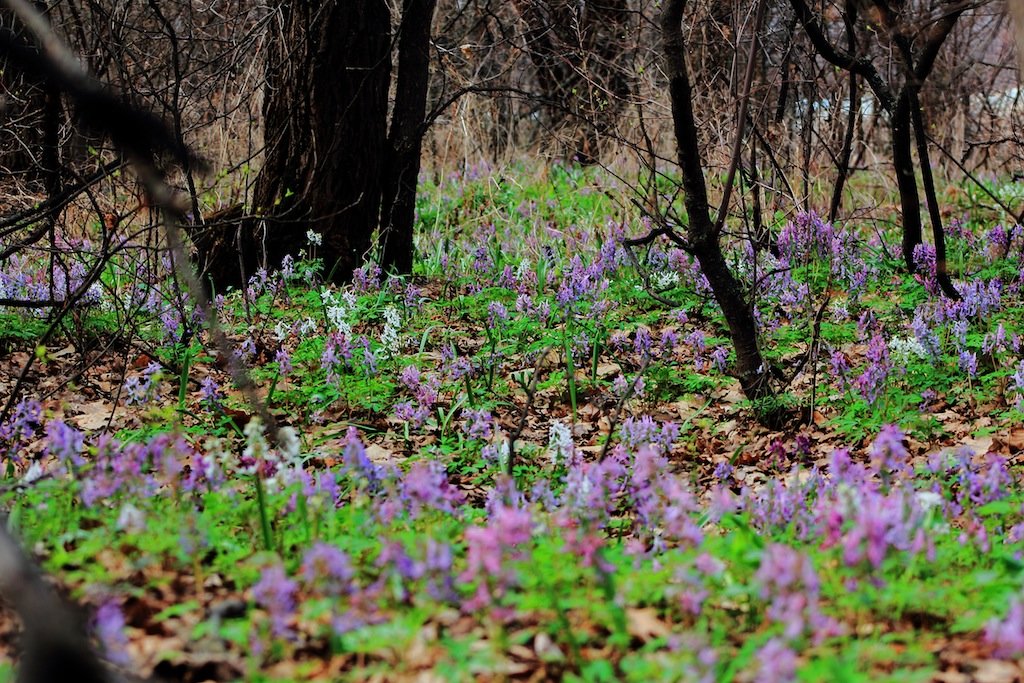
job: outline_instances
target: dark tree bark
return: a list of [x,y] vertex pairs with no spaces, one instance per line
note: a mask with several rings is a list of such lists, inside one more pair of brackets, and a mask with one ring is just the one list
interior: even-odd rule
[[[313,3],[282,0],[277,5],[278,26],[268,48],[264,116],[266,147],[264,163],[255,183],[252,218],[241,218],[233,211],[192,231],[206,276],[216,289],[245,282],[260,265],[272,268],[307,244],[307,231],[321,234],[323,242],[315,251],[333,281],[346,282],[373,250],[375,233],[382,267],[402,274],[412,272],[415,199],[425,121],[430,59],[430,31],[436,0],[403,0],[401,25],[393,36],[389,4],[384,0],[323,0]],[[398,69],[390,129],[388,123],[394,40],[397,44]]]
[[740,283],[730,271],[711,217],[693,109],[691,86],[686,65],[686,46],[681,27],[686,0],[666,0],[660,19],[666,72],[668,76],[678,163],[681,171],[685,205],[689,222],[686,233],[688,248],[698,260],[702,272],[708,281],[725,318],[737,359],[734,371],[747,398],[756,401],[773,395],[768,372],[758,346],[756,328],[751,306],[745,296]]
[[380,215],[381,179],[387,152],[388,92],[391,74],[391,15],[386,0],[325,0],[306,2],[283,0],[277,4],[277,25],[272,31],[268,47],[264,99],[265,159],[255,183],[252,211],[255,217],[219,228],[201,229],[193,234],[204,275],[218,288],[244,282],[259,266],[277,267],[285,255],[294,254],[307,243],[307,230],[323,235],[315,254],[323,259],[325,271],[336,281],[347,280],[369,252]]
[[380,224],[381,267],[386,271],[412,273],[416,191],[420,165],[429,78],[430,32],[436,0],[404,0],[398,47],[398,71],[395,99],[388,141],[388,154],[384,177]]
[[390,11],[385,0],[330,0],[318,2],[285,2],[279,3],[280,29],[273,34],[269,49],[264,112],[266,156],[254,189],[254,209],[261,219],[253,236],[264,242],[266,255],[273,265],[298,245],[305,244],[307,229],[322,233],[322,245],[318,250],[326,270],[336,280],[347,279],[368,253],[379,216],[382,168],[386,153],[386,127],[391,66]]
[[913,255],[915,247],[922,242],[922,229],[920,199],[918,192],[912,152],[912,135],[909,93],[905,91],[900,94],[895,108],[890,115],[891,147],[893,163],[900,200],[903,220],[902,243],[902,252],[907,269],[912,273],[916,268]]
[[943,293],[951,299],[960,300],[960,294],[953,284],[948,271],[947,257],[943,227],[932,170],[921,104],[916,95],[911,102],[912,119],[919,162],[921,167],[922,182],[930,220],[936,256],[936,279]]

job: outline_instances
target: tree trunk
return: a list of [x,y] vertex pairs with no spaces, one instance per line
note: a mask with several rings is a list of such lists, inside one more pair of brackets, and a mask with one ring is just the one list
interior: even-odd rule
[[296,254],[307,242],[307,230],[321,234],[322,244],[314,249],[332,280],[347,281],[369,251],[380,214],[381,178],[387,147],[386,127],[391,66],[391,14],[386,0],[325,0],[306,2],[282,0],[276,6],[278,24],[268,44],[264,101],[265,159],[255,183],[252,213],[256,215],[236,228],[195,236],[197,248],[206,261],[203,270],[216,287],[245,281],[259,266],[277,267],[285,255]]
[[399,32],[398,53],[398,71],[395,99],[388,142],[388,156],[383,178],[383,190],[380,221],[381,268],[407,275],[412,272],[416,190],[420,168],[422,143],[426,110],[426,98],[429,80],[430,32],[436,0],[405,0]]
[[902,251],[905,264],[909,272],[915,272],[914,251],[915,247],[922,242],[922,225],[921,208],[912,155],[913,139],[912,135],[910,106],[911,100],[909,91],[904,87],[899,96],[896,106],[891,115],[891,143],[894,167],[901,205],[903,225],[902,240]]
[[661,24],[666,72],[670,80],[670,92],[678,162],[681,170],[685,204],[689,223],[686,234],[689,248],[696,258],[724,315],[737,358],[735,373],[747,398],[755,401],[773,396],[768,373],[758,346],[756,328],[751,306],[744,295],[741,285],[730,271],[709,213],[709,206],[693,109],[691,87],[685,61],[686,47],[681,28],[685,0],[667,0],[661,16]]
[[282,27],[273,37],[269,55],[264,119],[267,155],[256,182],[254,197],[255,212],[265,217],[266,241],[266,258],[275,265],[290,250],[305,243],[307,229],[323,234],[319,251],[326,271],[337,281],[347,280],[368,252],[379,215],[382,164],[386,154],[386,128],[390,71],[390,11],[385,0],[328,0],[324,2],[283,2],[280,7]]
[[948,297],[954,300],[959,300],[960,296],[949,275],[943,225],[935,187],[921,105],[917,92],[912,90],[911,103],[911,118],[914,130],[918,157],[918,163],[921,170],[923,188],[931,226],[936,258],[936,278],[942,292]]

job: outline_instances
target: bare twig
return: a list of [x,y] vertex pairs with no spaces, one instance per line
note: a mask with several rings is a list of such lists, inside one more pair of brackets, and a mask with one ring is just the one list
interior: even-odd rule
[[721,202],[716,218],[714,229],[716,234],[721,233],[727,217],[731,195],[740,158],[747,120],[747,113],[760,43],[759,37],[760,29],[763,20],[766,4],[765,0],[758,0],[753,26],[753,32],[747,61],[741,98],[737,115],[735,137]]
[[507,466],[507,475],[512,476],[515,456],[515,442],[522,434],[525,428],[529,412],[534,402],[539,376],[551,347],[547,347],[541,351],[530,381],[524,388],[526,395],[526,399],[521,408],[518,422],[515,430],[509,436],[509,452]]
[[628,385],[624,393],[615,406],[609,419],[609,431],[598,459],[603,461],[606,456],[608,451],[623,408],[628,399],[635,393],[637,384],[643,374],[651,363],[651,355],[647,353],[644,357],[640,367],[632,380]]

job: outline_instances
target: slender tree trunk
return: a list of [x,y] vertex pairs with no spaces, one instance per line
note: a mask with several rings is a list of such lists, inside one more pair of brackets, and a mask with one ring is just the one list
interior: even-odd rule
[[855,129],[860,106],[859,97],[858,78],[857,74],[849,72],[849,89],[850,111],[846,123],[846,129],[844,133],[843,144],[840,154],[837,172],[837,176],[829,208],[828,219],[830,223],[836,220],[842,201],[842,197],[846,181],[850,175],[850,171]]
[[[850,167],[854,137],[854,133],[860,109],[859,76],[852,70],[848,72],[849,78],[849,97],[850,107],[844,134],[843,144],[838,164],[837,175],[829,210],[828,219],[830,223],[835,221],[841,205],[845,183],[850,174]],[[856,4],[850,0],[846,1],[844,16],[847,38],[847,48],[850,53],[855,53],[857,45],[855,26],[857,13]]]
[[661,17],[661,25],[665,65],[668,74],[678,161],[681,172],[689,225],[686,233],[689,247],[711,287],[716,300],[723,312],[737,358],[735,371],[745,395],[754,401],[772,396],[769,378],[757,341],[756,326],[751,307],[740,284],[729,269],[711,218],[693,109],[691,87],[685,60],[686,48],[681,26],[686,0],[666,0]]
[[346,281],[367,255],[380,217],[382,172],[387,154],[388,91],[391,77],[391,15],[387,0],[320,0],[316,2],[279,1],[268,47],[264,99],[265,159],[255,183],[252,211],[256,217],[219,231],[207,230],[193,235],[206,274],[216,288],[245,281],[259,266],[277,267],[285,255],[296,253],[308,244],[307,231],[319,232],[322,242],[313,253],[323,259],[325,271],[336,281]]
[[949,277],[943,226],[931,166],[920,101],[915,90],[911,98],[912,123],[914,130],[919,164],[921,171],[923,188],[931,226],[936,256],[936,279],[943,293],[951,299],[957,300],[961,297]]
[[390,78],[391,16],[386,0],[330,0],[318,2],[283,2],[278,6],[282,24],[272,39],[268,64],[264,119],[267,149],[266,158],[255,185],[254,200],[256,211],[264,217],[265,235],[254,235],[265,242],[268,261],[277,262],[297,245],[304,244],[307,229],[322,233],[321,255],[325,269],[337,281],[347,280],[368,252],[379,219],[382,163],[386,156],[386,124]]
[[922,226],[921,209],[912,155],[912,136],[909,92],[905,87],[899,95],[896,106],[891,115],[891,144],[895,173],[902,211],[903,228],[902,237],[902,252],[906,267],[911,272],[915,272],[914,251],[915,247],[922,242]]
[[380,225],[381,265],[383,269],[405,274],[412,273],[416,191],[420,167],[429,74],[431,24],[437,0],[404,0],[398,46],[398,70],[395,99],[388,142],[388,157],[384,175]]
[[[43,119],[43,143],[41,157],[41,170],[43,174],[47,198],[52,200],[61,194],[63,187],[63,171],[61,167],[60,140],[60,124],[62,116],[61,96],[59,90],[51,84],[44,86],[45,96]],[[47,215],[45,228],[49,236],[49,295],[51,300],[56,300],[60,297],[68,296],[70,292],[55,292],[57,262],[60,254],[56,242],[56,228],[60,213],[59,209],[55,207]]]

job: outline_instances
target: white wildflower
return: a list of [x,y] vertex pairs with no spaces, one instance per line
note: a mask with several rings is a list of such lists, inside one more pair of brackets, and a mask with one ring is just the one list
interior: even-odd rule
[[146,521],[145,514],[131,503],[125,503],[120,510],[116,524],[117,529],[123,531],[127,531],[131,533],[143,533],[146,529]]
[[397,356],[401,348],[399,332],[401,320],[397,307],[390,305],[385,308],[383,315],[385,322],[381,335],[381,343],[385,353],[388,357],[393,357]]
[[548,449],[551,453],[552,463],[555,467],[569,459],[573,452],[574,446],[571,432],[568,426],[559,421],[553,421],[549,427],[549,436]]
[[311,229],[307,231],[306,235],[308,243],[313,246],[320,246],[322,243],[322,234]]
[[676,286],[679,282],[679,274],[675,271],[659,271],[651,274],[650,280],[653,287],[658,290],[665,290]]
[[844,302],[836,301],[829,308],[832,321],[844,321],[849,319],[850,315],[847,306]]
[[910,337],[894,337],[889,341],[888,345],[892,359],[897,366],[905,366],[911,359],[927,360],[929,356],[928,352],[916,338]]
[[949,524],[945,521],[942,515],[942,511],[944,500],[940,494],[932,491],[918,491],[914,493],[914,499],[918,507],[926,516],[923,526],[929,529],[934,533],[947,533],[950,528]]
[[925,511],[941,506],[943,502],[943,499],[941,495],[932,491],[917,491],[914,495],[916,501],[921,509]]
[[101,305],[105,302],[104,292],[102,285],[97,282],[90,286],[84,299],[101,304]]
[[330,306],[326,309],[327,318],[329,322],[334,329],[348,337],[352,337],[351,326],[348,321],[348,312],[346,308],[340,305]]
[[21,484],[30,484],[42,478],[45,473],[39,460],[33,460],[27,471],[22,478]]
[[290,426],[286,426],[279,429],[277,437],[280,451],[287,461],[293,461],[299,458],[301,445],[299,437],[296,430]]
[[499,470],[502,472],[507,472],[510,458],[510,449],[509,442],[507,439],[503,439],[498,446],[498,451],[497,455]]
[[276,323],[274,330],[274,335],[278,342],[282,341],[288,337],[290,333],[291,327],[285,320],[281,320]]
[[253,459],[256,463],[245,473],[250,474],[255,473],[259,463],[271,459],[271,452],[263,431],[262,421],[257,417],[253,417],[245,426],[243,430],[246,441],[246,447],[243,452],[243,457]]

